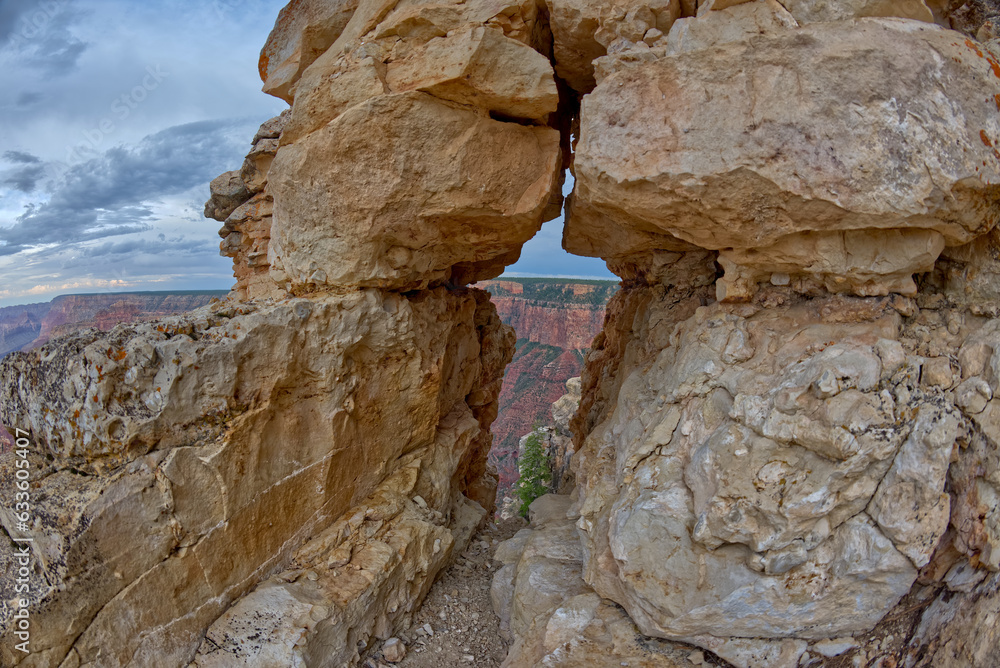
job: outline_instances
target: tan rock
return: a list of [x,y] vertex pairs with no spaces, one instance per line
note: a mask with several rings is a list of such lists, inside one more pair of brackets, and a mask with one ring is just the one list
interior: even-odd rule
[[[770,276],[782,255],[797,271],[780,271],[867,294],[903,289],[901,276],[911,269],[923,269],[941,244],[962,244],[995,226],[1000,161],[993,153],[993,134],[1000,135],[993,92],[1000,93],[1000,84],[984,51],[945,30],[897,20],[869,19],[862,22],[818,25],[721,46],[650,61],[625,62],[584,100],[575,171],[577,181],[569,211],[564,246],[572,252],[616,260],[651,250],[720,249],[740,273],[723,281],[723,296],[744,272]],[[846,244],[846,232],[866,235],[904,229],[909,258],[876,255],[860,285],[850,278],[857,268],[842,251],[825,255],[815,274],[810,260],[794,259],[803,234],[816,234],[816,249]],[[765,256],[759,269],[751,255],[759,248]],[[916,71],[932,72],[929,78],[909,78]],[[942,111],[961,104],[961,114]],[[948,102],[939,94],[947,87]]]
[[717,11],[710,13],[703,13],[700,7],[698,18],[686,18],[675,22],[666,38],[666,51],[667,55],[716,47],[722,43],[740,41],[758,35],[768,34],[787,29],[798,27],[798,22],[775,0],[765,0],[761,2],[741,2],[722,7],[717,3],[703,6]]
[[293,143],[322,128],[353,106],[389,91],[385,81],[385,66],[365,51],[355,54],[337,55],[331,50],[315,62],[305,73],[286,128],[281,137],[281,144]]
[[[415,92],[379,97],[354,107],[309,137],[280,149],[268,175],[275,206],[268,257],[275,280],[299,291],[338,286],[418,287],[448,279],[453,266],[460,263],[484,263],[517,250],[552,213],[547,205],[559,188],[560,149],[557,131],[494,121],[464,107]],[[482,275],[463,276],[464,280],[490,278],[503,269],[501,265]]]
[[924,0],[840,0],[833,2],[826,0],[779,0],[801,24],[821,22],[842,21],[865,17],[894,17],[912,19],[930,23],[935,23],[934,13]]
[[400,639],[396,638],[391,638],[383,645],[383,657],[390,663],[397,663],[403,660],[406,655],[406,647]]
[[[45,564],[44,583],[33,590],[33,648],[55,666],[71,653],[83,664],[100,661],[101,665],[187,665],[205,630],[235,601],[258,585],[265,574],[288,565],[297,549],[341,518],[340,531],[352,535],[351,563],[364,567],[337,585],[355,608],[334,634],[394,628],[410,613],[448,559],[449,546],[467,541],[486,512],[463,495],[484,472],[488,437],[503,368],[512,353],[511,339],[483,295],[440,289],[412,297],[363,290],[341,297],[286,301],[260,308],[225,302],[161,322],[119,327],[107,334],[91,330],[3,360],[2,419],[31,429],[34,441],[36,563]],[[303,569],[324,568],[344,539],[322,541],[299,557]],[[0,619],[0,654],[5,665],[16,664],[9,619]],[[406,514],[407,498],[422,496],[428,508]],[[8,453],[0,466],[0,477],[12,480],[15,469]],[[0,520],[10,532],[15,518],[4,510]],[[0,562],[8,563],[13,547],[0,547]],[[295,635],[279,633],[270,652]],[[402,590],[412,603],[408,609],[397,604]]]
[[554,42],[553,48],[556,73],[574,89],[581,93],[589,93],[595,86],[593,61],[607,53],[609,46],[619,40],[633,44],[641,42],[649,30],[655,29],[664,34],[669,32],[673,23],[681,14],[681,2],[677,0],[658,0],[651,2],[619,1],[611,4],[588,0],[554,0],[549,4],[551,28]]
[[261,52],[259,69],[265,92],[291,103],[294,97],[293,88],[307,67],[311,64],[333,44],[347,25],[359,4],[358,0],[292,0],[280,13],[264,47]]
[[706,0],[703,2],[699,2],[697,9],[697,16],[702,17],[711,11],[720,11],[742,4],[752,1],[750,0]]
[[211,197],[205,206],[205,217],[212,218],[221,222],[226,220],[233,211],[251,197],[252,193],[247,190],[239,171],[230,171],[215,178],[210,185]]
[[386,81],[393,91],[419,90],[441,99],[474,106],[515,118],[543,120],[558,107],[558,94],[551,66],[546,58],[530,47],[503,35],[501,31],[493,28],[477,27],[472,29],[432,40],[405,59],[389,66]]

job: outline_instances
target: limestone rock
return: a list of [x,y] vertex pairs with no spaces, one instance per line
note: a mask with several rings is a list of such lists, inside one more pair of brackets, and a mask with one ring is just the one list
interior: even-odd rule
[[935,23],[935,15],[931,7],[946,4],[941,2],[918,0],[841,0],[834,2],[823,0],[778,0],[802,24],[821,22],[843,21],[865,17],[894,17],[918,20],[930,23]]
[[[993,73],[992,57],[972,42],[934,26],[901,20],[868,19],[850,23],[824,23],[662,58],[615,61],[618,65],[583,102],[580,137],[575,164],[576,186],[570,202],[564,245],[571,252],[619,261],[645,252],[686,250],[697,247],[719,250],[728,275],[720,282],[719,296],[731,300],[747,299],[750,285],[760,280],[788,280],[806,290],[817,283],[821,289],[866,294],[915,293],[910,273],[927,270],[943,246],[963,244],[990,230],[997,223],[1000,161],[992,146],[1000,130],[993,93],[1000,94],[1000,80]],[[708,16],[740,10],[742,5]]]
[[264,47],[261,52],[259,70],[265,92],[291,103],[294,97],[293,88],[307,67],[331,46],[347,25],[359,4],[359,0],[292,0],[280,13]]
[[223,174],[213,180],[210,185],[211,197],[205,206],[205,216],[220,221],[225,221],[234,210],[249,199],[252,194],[246,187],[239,171],[232,171]]
[[[273,199],[267,189],[268,175],[271,163],[277,151],[280,137],[289,119],[288,111],[262,124],[255,135],[252,149],[245,159],[239,175],[243,187],[235,201],[240,203],[232,208],[220,208],[217,212],[225,224],[218,232],[223,240],[220,246],[220,255],[233,258],[233,272],[237,282],[232,291],[240,299],[282,298],[286,293],[270,279],[267,257],[273,208]],[[236,188],[232,171],[219,177],[212,183],[231,182],[230,188]],[[216,195],[217,188],[213,187],[213,198],[206,206],[206,211],[217,208],[220,195]]]
[[390,663],[397,663],[403,660],[406,655],[406,647],[400,639],[396,638],[391,638],[385,642],[383,649],[383,655],[386,661]]
[[673,23],[681,14],[681,2],[677,0],[655,0],[651,2],[628,0],[606,3],[593,0],[554,0],[549,3],[551,27],[554,41],[553,47],[556,73],[579,93],[589,93],[595,86],[593,61],[606,54],[613,43],[617,49],[624,45],[642,42],[648,31],[655,30],[665,34],[669,32]]
[[[602,410],[574,459],[581,504],[585,580],[601,595],[622,604],[645,634],[687,641],[715,651],[710,637],[827,639],[871,628],[912,587],[920,566],[946,541],[950,514],[945,475],[959,446],[966,442],[966,418],[940,388],[919,384],[919,366],[932,349],[913,350],[908,328],[943,322],[928,311],[920,323],[905,324],[888,300],[832,298],[761,305],[703,307],[681,319],[669,312],[684,307],[667,293],[652,299],[641,321],[659,324],[636,330],[624,358],[632,361],[608,407]],[[979,463],[969,454],[967,512],[996,517],[988,502],[980,506],[972,494],[988,485],[972,471],[997,471],[996,464]],[[970,331],[937,325],[942,350],[959,344]],[[632,288],[615,300],[626,300],[629,293],[664,288]],[[639,320],[625,315],[622,323],[631,330]],[[978,335],[992,341],[991,328]],[[585,397],[583,412],[594,410]]]
[[[545,525],[523,530],[498,548],[497,556],[508,564],[494,576],[492,595],[498,616],[508,622],[515,640],[503,665],[509,668],[544,665],[563,668],[616,667],[624,664],[641,668],[686,667],[689,650],[641,636],[629,618],[616,606],[598,596],[580,578],[581,547],[571,518],[550,518]],[[568,497],[540,497],[553,506],[566,507],[569,501]]]
[[463,280],[491,278],[504,269],[488,262],[518,250],[549,215],[549,200],[558,196],[560,153],[557,131],[494,121],[453,103],[441,101],[421,92],[380,96],[352,108],[318,131],[280,149],[269,174],[270,191],[276,200],[268,256],[273,278],[299,292],[330,286],[367,286],[411,288],[448,280],[455,265],[481,263],[484,269],[464,273]]
[[[410,296],[366,290],[344,295],[258,306],[221,302],[186,315],[101,333],[93,330],[51,342],[31,353],[14,353],[3,360],[0,419],[31,431],[35,513],[33,559],[43,566],[32,592],[33,648],[51,666],[71,655],[83,665],[185,665],[194,655],[205,629],[269,572],[289,566],[294,558],[308,571],[324,567],[349,535],[353,565],[336,585],[344,616],[334,633],[371,633],[377,617],[392,627],[410,613],[447,559],[449,546],[468,539],[486,511],[464,496],[489,487],[485,461],[502,371],[513,352],[512,339],[480,292],[441,289]],[[18,661],[8,616],[0,618],[0,660],[7,666]],[[277,617],[299,605],[290,596],[266,594]],[[263,653],[284,652],[299,636],[281,632]],[[13,453],[3,454],[0,477],[13,482]],[[411,608],[397,606],[392,591],[404,591]],[[407,511],[415,494],[424,498],[427,508]],[[10,562],[12,546],[0,547],[0,563]],[[9,533],[15,518],[5,510],[0,519]],[[311,536],[321,536],[306,552],[295,556]]]
[[420,90],[441,99],[480,107],[509,117],[543,120],[558,107],[558,94],[551,66],[546,58],[527,45],[507,37],[498,29],[477,27],[472,29],[432,40],[398,64],[390,64],[385,80],[392,91]]
[[[699,9],[699,17],[681,19],[674,23],[665,39],[667,55],[712,48],[722,43],[741,41],[756,35],[770,34],[784,29],[797,28],[799,23],[775,0],[765,0],[761,2],[748,2],[734,4],[727,7],[720,7],[718,3],[703,6],[717,11],[709,13],[703,12]],[[654,45],[660,45],[659,39]]]

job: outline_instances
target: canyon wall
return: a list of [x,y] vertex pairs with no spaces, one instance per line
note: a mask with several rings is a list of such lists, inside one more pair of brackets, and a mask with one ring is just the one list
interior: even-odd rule
[[585,353],[603,325],[606,303],[618,289],[617,283],[606,281],[577,281],[570,279],[528,278],[505,278],[478,283],[478,287],[488,291],[502,321],[514,328],[518,338],[516,352],[506,371],[500,396],[498,419],[493,423],[494,444],[489,459],[498,472],[498,501],[509,494],[518,477],[517,456],[520,439],[536,424],[548,424],[551,420],[551,405],[565,393],[567,381],[581,373]]
[[0,308],[0,357],[12,351],[40,346],[51,338],[67,334],[76,329],[94,327],[106,331],[120,323],[129,323],[183,313],[204,306],[212,300],[227,297],[227,291],[194,291],[190,292],[150,292],[67,295],[56,297],[49,303]]
[[43,320],[50,307],[50,304],[33,304],[29,305],[6,307],[0,309],[0,356],[5,355],[9,352],[20,349],[36,340],[41,329]]
[[493,508],[497,481],[486,464],[504,368],[513,356],[515,339],[483,291],[464,286],[498,276],[543,223],[560,213],[563,158],[559,92],[548,57],[550,39],[543,7],[533,1],[452,4],[294,1],[280,16],[260,58],[265,89],[288,100],[292,109],[262,126],[242,167],[213,180],[205,214],[223,222],[221,253],[233,258],[237,283],[230,299],[158,321],[73,333],[0,361],[0,417],[7,428],[30,432],[30,446],[0,455],[0,487],[12,490],[20,470],[30,473],[28,518],[4,504],[0,519],[9,540],[0,543],[0,568],[9,573],[26,561],[27,594],[4,579],[0,599],[31,610],[30,654],[22,652],[14,604],[0,608],[0,664],[14,666],[355,666],[368,646],[407,625],[437,575],[465,545]]
[[494,603],[514,642],[505,666],[667,666],[725,662],[742,668],[817,665],[831,658],[856,666],[989,666],[1000,662],[996,616],[1000,610],[1000,423],[997,419],[997,224],[1000,218],[1000,46],[988,4],[978,3],[979,24],[949,3],[696,2],[600,7],[571,0],[551,0],[556,71],[583,93],[564,241],[569,251],[602,258],[625,280],[583,369],[581,407],[574,420],[573,495],[543,497],[532,507],[533,527],[501,546],[496,557],[505,564],[494,581]]

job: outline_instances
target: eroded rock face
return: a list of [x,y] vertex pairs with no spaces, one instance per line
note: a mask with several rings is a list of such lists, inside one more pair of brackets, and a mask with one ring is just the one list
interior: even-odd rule
[[[239,172],[230,172],[219,177],[212,184],[212,197],[206,204],[206,215],[224,223],[218,234],[223,240],[220,245],[220,255],[233,258],[233,269],[237,282],[233,289],[234,297],[243,300],[281,298],[287,293],[270,279],[270,266],[267,260],[274,204],[268,188],[268,174],[278,147],[278,141],[288,120],[288,111],[262,124],[253,140],[251,150]],[[238,192],[238,197],[231,196],[230,192]]]
[[497,276],[518,257],[520,246],[559,212],[562,158],[560,133],[546,125],[560,101],[547,51],[550,41],[540,7],[532,0],[517,2],[420,3],[403,5],[372,0],[362,3],[337,41],[303,72],[269,177],[275,205],[268,256],[274,282],[297,294],[336,286],[416,289],[445,282],[462,284]]
[[[993,145],[1000,130],[995,95],[1000,93],[995,57],[971,40],[928,24],[903,20],[871,19],[787,29],[663,57],[649,48],[607,57],[599,87],[583,100],[580,140],[574,168],[577,182],[571,201],[564,244],[572,252],[618,260],[650,250],[678,251],[697,247],[718,250],[727,275],[719,284],[719,299],[746,300],[760,280],[865,295],[916,292],[911,274],[930,270],[944,247],[964,244],[993,228],[1000,217],[1000,161]],[[744,4],[691,20],[696,22],[751,6]]]
[[[205,628],[272,569],[294,560],[303,568],[328,568],[326,553],[350,541],[364,557],[333,602],[324,604],[345,633],[372,635],[371,615],[387,614],[389,590],[365,576],[365,569],[380,573],[391,561],[406,584],[408,607],[392,618],[393,623],[410,613],[458,541],[467,540],[486,510],[467,497],[492,504],[485,458],[503,368],[512,353],[512,337],[481,292],[437,290],[410,297],[365,290],[340,297],[285,301],[261,308],[223,303],[158,323],[119,327],[107,334],[92,331],[52,342],[34,352],[14,354],[3,361],[2,420],[33,432],[36,518],[30,529],[40,567],[32,579],[35,665],[57,665],[66,658],[88,665],[184,665],[195,653]],[[294,556],[309,538],[334,525],[329,539],[306,556]],[[8,629],[0,646],[7,666],[20,659]],[[406,536],[423,542],[403,560],[390,549],[408,551]],[[5,453],[4,479],[13,485],[13,454]],[[363,616],[350,618],[352,596],[365,601]],[[12,514],[0,516],[8,533],[15,533]]]
[[[329,124],[293,144],[281,148],[270,170],[270,187],[275,199],[269,256],[273,276],[286,281],[295,291],[332,285],[414,288],[451,279],[455,265],[485,263],[515,251],[537,231],[558,186],[559,136],[556,130],[495,121],[465,107],[418,92],[379,96],[349,109]],[[496,269],[464,278],[489,278],[503,269],[502,263]]]
[[828,297],[804,300],[788,288],[771,288],[753,304],[699,306],[709,288],[652,286],[625,290],[609,304],[608,339],[616,329],[615,368],[597,345],[584,374],[583,408],[574,426],[587,435],[574,459],[581,515],[578,525],[585,552],[583,578],[601,595],[622,604],[645,634],[682,640],[722,654],[732,635],[749,639],[795,637],[806,641],[847,636],[872,628],[920,578],[934,582],[962,562],[994,569],[997,465],[991,458],[997,445],[981,432],[995,388],[988,379],[997,321],[983,319],[946,300]]
[[264,84],[264,91],[290,102],[294,97],[294,87],[305,70],[334,43],[348,24],[359,4],[358,0],[293,0],[281,11],[261,53],[259,64],[259,72]]

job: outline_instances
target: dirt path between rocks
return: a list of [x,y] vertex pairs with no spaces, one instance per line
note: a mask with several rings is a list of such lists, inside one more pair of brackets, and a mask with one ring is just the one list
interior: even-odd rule
[[433,585],[411,628],[396,635],[406,648],[405,658],[392,664],[387,658],[392,658],[392,650],[380,642],[361,665],[368,668],[498,668],[506,657],[508,648],[499,631],[499,621],[492,608],[490,589],[494,573],[499,567],[492,558],[499,543],[511,537],[528,523],[519,519],[502,521],[499,525],[492,521],[474,537],[469,546]]

